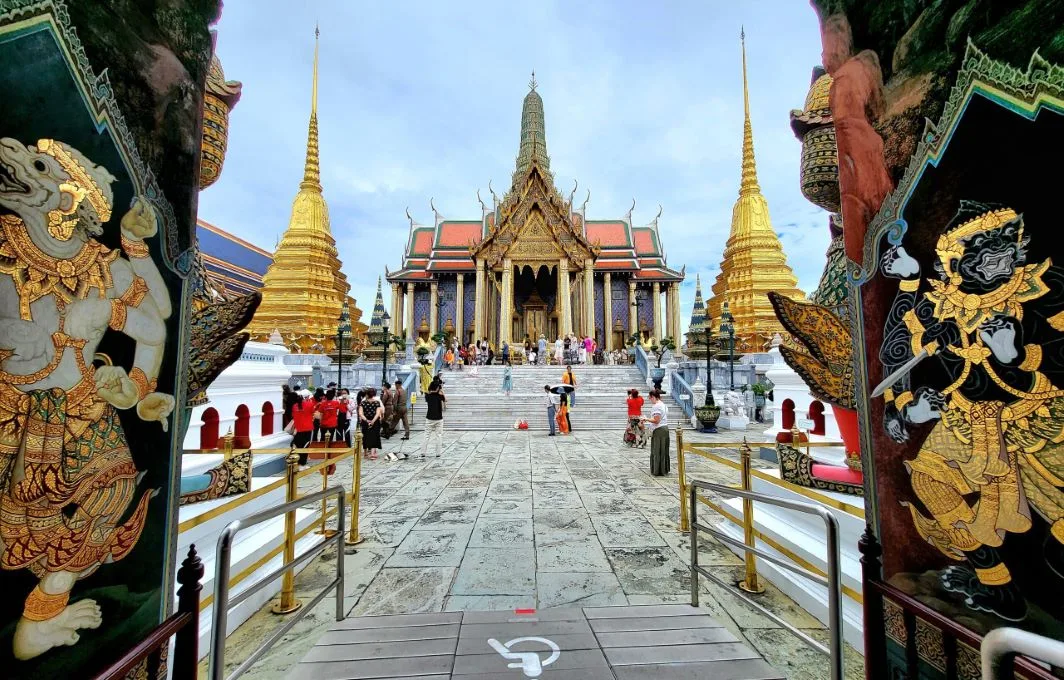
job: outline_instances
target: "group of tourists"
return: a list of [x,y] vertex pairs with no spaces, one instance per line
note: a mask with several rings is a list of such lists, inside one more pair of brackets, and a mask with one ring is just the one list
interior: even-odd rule
[[543,334],[535,343],[530,337],[526,336],[524,346],[524,350],[529,364],[537,365],[556,364],[592,364],[598,349],[597,341],[592,337],[569,334],[558,338],[551,344]]
[[631,447],[646,448],[648,441],[652,450],[650,460],[651,474],[658,476],[668,475],[670,468],[668,424],[668,408],[661,399],[661,393],[657,390],[651,390],[649,394],[651,409],[649,417],[643,416],[642,411],[645,402],[637,389],[630,389],[626,400],[628,424],[623,437],[624,442]]
[[[410,422],[407,407],[407,396],[400,380],[396,380],[393,387],[384,382],[380,391],[372,387],[359,389],[353,398],[348,390],[331,383],[325,388],[318,388],[312,393],[297,384],[294,390],[286,385],[282,387],[283,421],[285,431],[293,436],[292,448],[305,449],[316,443],[344,442],[348,447],[352,445],[351,427],[354,423],[361,430],[364,456],[375,461],[382,446],[381,439],[390,437],[398,432],[398,426],[402,424],[404,432],[402,441],[410,438]],[[299,453],[300,465],[307,465],[307,452]],[[388,453],[390,459],[398,459],[396,454]]]

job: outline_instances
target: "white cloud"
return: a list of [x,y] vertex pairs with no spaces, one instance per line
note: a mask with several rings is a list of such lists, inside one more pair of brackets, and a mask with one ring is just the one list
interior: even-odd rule
[[803,199],[798,188],[799,146],[788,126],[788,112],[803,103],[811,70],[821,52],[813,9],[792,0],[753,0],[730,4],[678,1],[652,5],[631,0],[523,5],[483,1],[456,5],[422,0],[399,3],[316,2],[313,11],[294,15],[281,0],[227,4],[219,26],[218,49],[228,78],[244,81],[243,99],[232,114],[229,153],[221,180],[201,196],[200,216],[268,249],[284,229],[303,169],[315,17],[321,21],[319,120],[323,184],[342,261],[362,310],[370,310],[378,275],[399,265],[408,230],[405,207],[421,222],[430,222],[429,198],[447,218],[477,218],[476,189],[488,200],[488,179],[500,195],[508,189],[518,142],[521,104],[533,68],[545,106],[547,140],[558,185],[566,194],[579,179],[578,201],[590,189],[589,218],[622,216],[636,197],[635,222],[647,223],[662,205],[661,231],[672,267],[686,266],[690,277],[681,294],[683,325],[689,319],[695,272],[701,272],[707,294],[726,241],[739,180],[742,118],[738,25],[746,24],[752,118],[760,181],[791,264],[807,292],[817,284],[827,243],[826,216]]

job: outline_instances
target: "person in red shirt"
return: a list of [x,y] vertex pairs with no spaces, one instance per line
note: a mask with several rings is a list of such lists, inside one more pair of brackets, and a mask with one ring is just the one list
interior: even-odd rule
[[336,430],[338,422],[338,417],[341,407],[340,402],[336,400],[336,394],[335,389],[331,389],[326,392],[325,399],[317,404],[316,409],[321,413],[320,420],[320,432],[322,436],[331,435],[332,440],[336,438]]
[[627,406],[628,425],[624,435],[624,440],[630,447],[641,446],[645,448],[647,437],[647,432],[641,421],[641,411],[644,404],[644,399],[639,396],[638,390],[632,389],[628,391]]
[[[293,404],[292,415],[295,426],[295,432],[292,443],[293,448],[300,449],[305,449],[311,442],[314,426],[315,403],[311,398],[304,399],[301,395],[296,395],[297,401]],[[304,452],[299,454],[300,465],[306,465],[308,453]]]

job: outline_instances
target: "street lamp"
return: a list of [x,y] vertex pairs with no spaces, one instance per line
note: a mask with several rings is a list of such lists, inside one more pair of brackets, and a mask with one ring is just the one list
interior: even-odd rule
[[437,308],[437,327],[432,331],[438,333],[442,332],[443,325],[442,312],[443,307],[453,299],[452,295],[448,292],[442,292],[438,296],[437,302],[435,304]]
[[390,315],[385,311],[381,318],[383,326],[383,334],[382,339],[378,342],[383,344],[383,348],[382,385],[387,384],[387,374],[388,354],[392,340],[390,332]]
[[713,354],[714,344],[711,324],[706,324],[704,328],[707,366],[707,391],[704,405],[708,407],[715,406],[712,383],[712,368],[711,363]]
[[337,389],[338,393],[342,386],[343,357],[344,337],[344,333],[351,333],[352,329],[350,321],[349,305],[347,300],[345,299],[342,305],[342,309],[338,321],[337,331],[338,341],[338,370]]
[[639,325],[640,321],[640,316],[639,312],[641,307],[647,302],[649,295],[645,289],[636,288],[633,302],[631,303],[635,308],[635,324],[636,334],[639,338],[642,343],[641,330]]
[[734,318],[730,312],[729,303],[725,300],[723,304],[723,308],[721,316],[720,333],[728,336],[729,342],[729,360],[730,388],[733,392],[735,388],[734,377],[734,360],[735,338]]

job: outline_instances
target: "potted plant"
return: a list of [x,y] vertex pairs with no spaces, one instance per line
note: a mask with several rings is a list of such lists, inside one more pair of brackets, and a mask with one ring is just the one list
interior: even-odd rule
[[676,344],[670,336],[662,339],[660,343],[654,345],[650,348],[656,359],[656,366],[650,369],[650,376],[655,388],[660,391],[662,381],[665,375],[665,369],[661,368],[661,361],[666,351],[675,350]]

